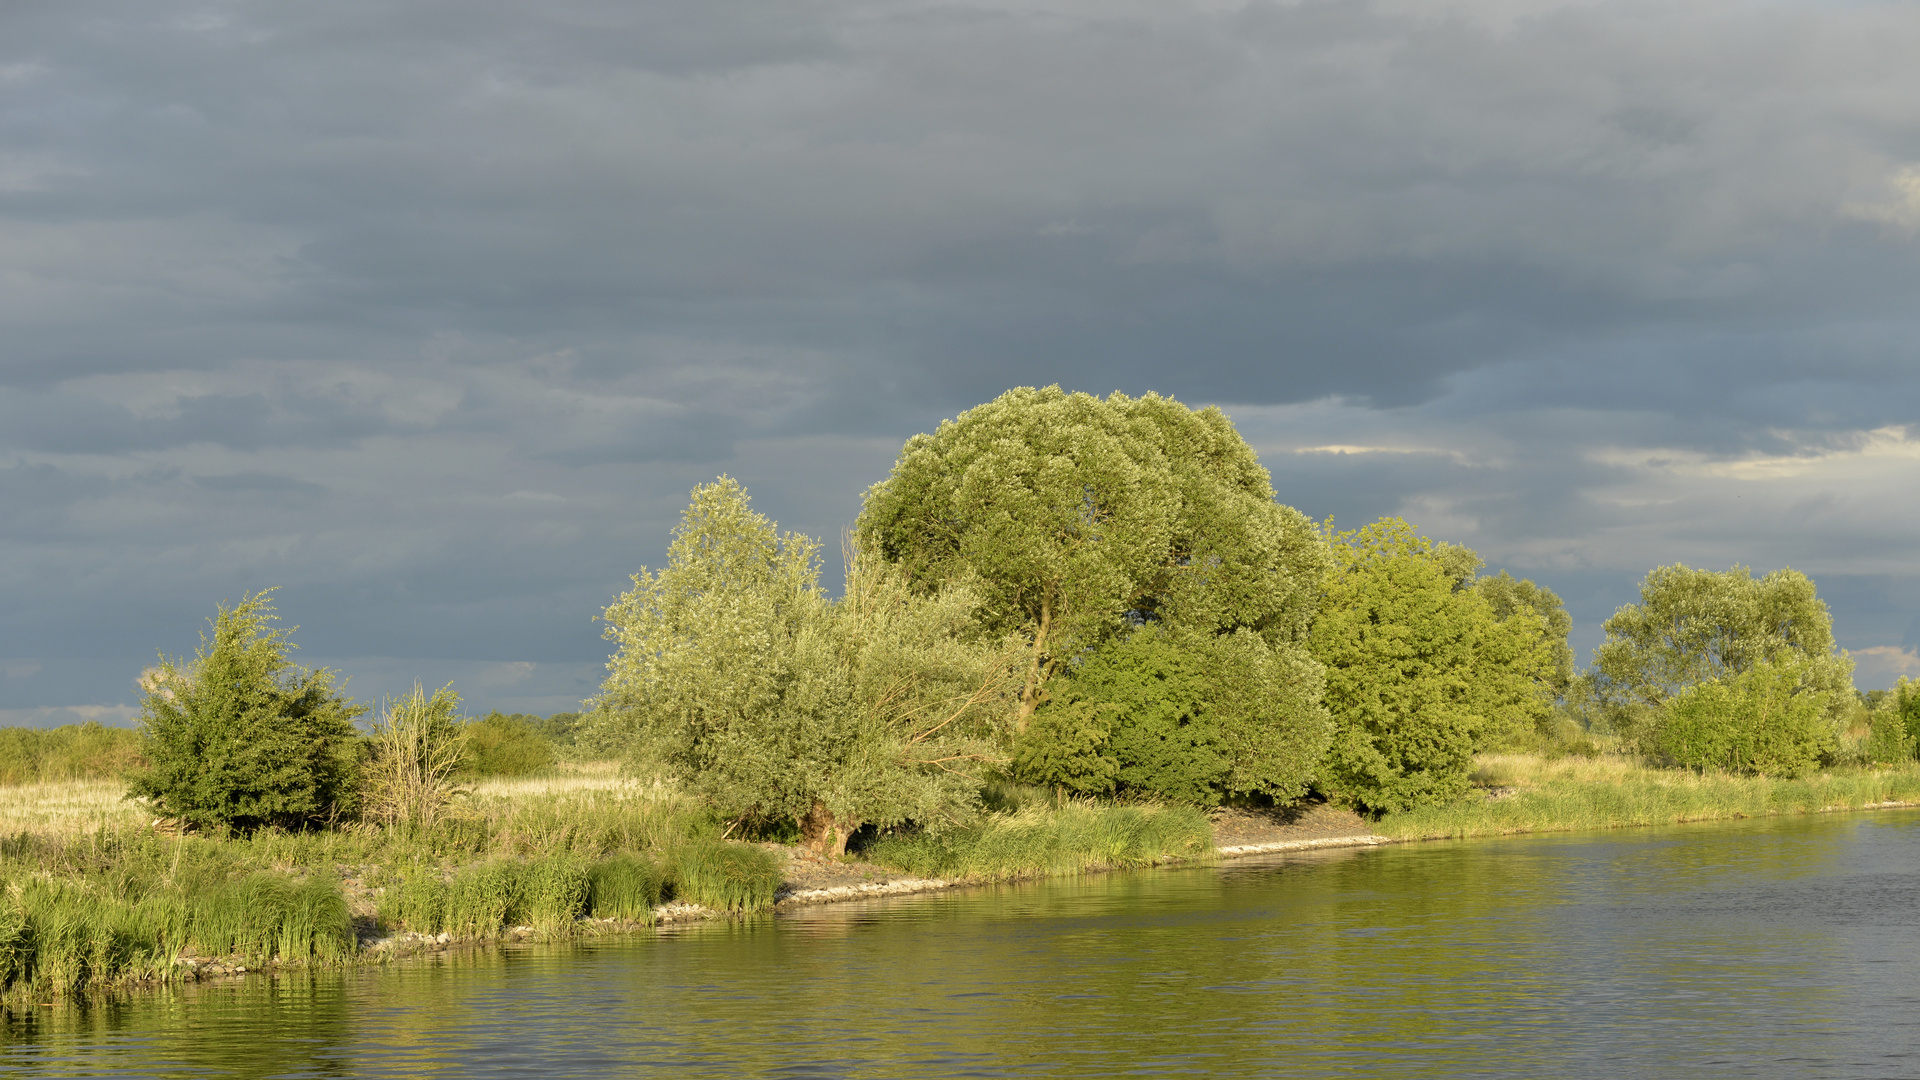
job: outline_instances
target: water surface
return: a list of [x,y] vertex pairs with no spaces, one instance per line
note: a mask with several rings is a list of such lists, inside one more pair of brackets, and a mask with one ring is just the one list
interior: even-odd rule
[[1920,1076],[1920,811],[1888,812],[1327,852],[837,905],[574,946],[516,946],[441,960],[151,992],[118,1004],[31,1010],[9,1020],[0,1071],[14,1075],[150,1077],[1061,1076],[1545,1077]]

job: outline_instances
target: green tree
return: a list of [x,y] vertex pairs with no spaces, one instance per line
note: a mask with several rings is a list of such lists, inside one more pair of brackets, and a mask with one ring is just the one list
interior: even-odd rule
[[[979,590],[981,622],[991,634],[1018,634],[1026,644],[1026,668],[1015,721],[1020,730],[1049,696],[1051,680],[1070,663],[1146,622],[1209,635],[1251,630],[1276,651],[1299,654],[1315,609],[1314,589],[1327,564],[1326,548],[1305,516],[1276,502],[1269,475],[1218,409],[1193,410],[1159,395],[1096,397],[1049,388],[1018,388],[908,441],[888,478],[868,491],[856,531],[858,549],[899,567],[917,589],[932,592],[956,583]],[[1312,663],[1289,658],[1286,669],[1312,681]]]
[[1304,795],[1331,737],[1331,722],[1318,702],[1319,670],[1288,670],[1306,659],[1296,652],[1277,652],[1251,629],[1218,636],[1148,625],[1083,659],[1059,679],[1061,685],[1017,744],[1014,769],[1020,777],[1085,793],[1102,793],[1121,787],[1195,804],[1216,805],[1229,798],[1260,793],[1282,802]]
[[1679,766],[1702,770],[1711,769],[1785,777],[1803,776],[1838,747],[1838,732],[1828,717],[1828,691],[1810,685],[1817,662],[1808,657],[1788,656],[1778,663],[1757,659],[1736,672],[1713,676],[1680,689],[1667,699],[1651,736],[1655,751]]
[[1568,641],[1572,626],[1572,620],[1561,599],[1552,590],[1526,579],[1516,579],[1505,569],[1495,575],[1480,577],[1472,582],[1472,587],[1488,604],[1495,618],[1504,622],[1516,616],[1532,615],[1540,620],[1546,648],[1550,655],[1551,667],[1546,681],[1556,697],[1565,696],[1575,679],[1573,651]]
[[1812,580],[1786,568],[1755,579],[1748,568],[1737,565],[1725,573],[1694,569],[1678,564],[1652,570],[1641,585],[1641,603],[1620,608],[1604,625],[1606,639],[1595,651],[1594,664],[1612,695],[1657,709],[1691,686],[1741,674],[1761,662],[1790,665],[1803,672],[1797,684],[1803,692],[1824,694],[1826,717],[1837,726],[1853,698],[1851,657],[1835,648],[1829,610],[1817,597]]
[[1326,668],[1326,702],[1336,724],[1321,783],[1338,798],[1375,813],[1452,800],[1467,792],[1472,753],[1541,723],[1550,710],[1557,656],[1566,639],[1532,604],[1511,602],[1524,591],[1506,575],[1484,589],[1472,578],[1481,561],[1470,549],[1428,541],[1403,520],[1389,517],[1358,530],[1330,535],[1336,563],[1326,580],[1320,613],[1311,635],[1313,652]]
[[143,675],[142,747],[150,767],[132,777],[130,794],[149,799],[161,812],[195,828],[297,827],[334,819],[354,809],[357,734],[351,721],[366,710],[335,690],[333,671],[298,669],[285,658],[292,645],[285,631],[267,625],[273,618],[268,589],[218,609],[211,641],[205,635],[192,661],[165,657]]
[[619,643],[600,696],[591,705],[592,738],[661,764],[728,817],[794,818],[812,845],[838,853],[859,826],[913,820],[937,826],[972,810],[979,766],[988,760],[1008,698],[1009,659],[995,641],[979,639],[970,617],[978,598],[957,587],[927,596],[911,590],[892,568],[853,558],[845,600],[831,603],[818,586],[817,543],[794,533],[780,535],[770,521],[751,510],[746,491],[726,476],[695,490],[660,572],[645,571],[605,612],[608,638]]

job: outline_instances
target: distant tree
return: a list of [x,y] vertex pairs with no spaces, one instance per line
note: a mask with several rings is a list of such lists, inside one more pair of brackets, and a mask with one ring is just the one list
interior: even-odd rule
[[1799,692],[1823,694],[1825,716],[1837,727],[1853,701],[1852,658],[1835,647],[1828,607],[1817,598],[1813,581],[1788,568],[1755,579],[1744,565],[1721,573],[1676,565],[1651,570],[1641,587],[1641,603],[1622,607],[1604,624],[1606,639],[1594,652],[1595,665],[1610,694],[1657,709],[1690,686],[1740,675],[1762,661],[1795,668]]
[[1787,656],[1777,663],[1759,658],[1740,670],[1687,685],[1667,699],[1652,734],[1652,749],[1676,765],[1703,770],[1710,769],[1784,777],[1802,776],[1838,748],[1838,731],[1828,717],[1828,691],[1810,686],[1816,661],[1802,656]]
[[842,853],[848,837],[864,823],[887,825],[913,820],[937,826],[972,809],[980,766],[992,758],[1009,697],[1009,657],[995,640],[980,638],[969,619],[978,598],[956,587],[929,596],[910,591],[892,568],[854,558],[844,600],[831,603],[818,586],[817,543],[794,533],[782,534],[752,508],[738,482],[724,478],[698,489],[674,536],[665,570],[636,574],[633,589],[606,609],[607,636],[620,644],[589,718],[597,740],[665,767],[727,817],[793,818],[816,849]]
[[[859,550],[899,567],[916,589],[929,593],[956,583],[980,592],[982,624],[993,634],[1018,634],[1026,644],[1026,668],[1015,724],[1020,730],[1049,697],[1052,679],[1074,661],[1148,623],[1203,634],[1257,633],[1277,653],[1294,654],[1286,670],[1312,682],[1312,663],[1300,653],[1327,558],[1324,544],[1304,515],[1277,503],[1268,474],[1225,416],[1213,407],[1197,411],[1158,395],[1096,397],[1048,389],[1017,388],[907,442],[889,478],[868,491],[856,530]],[[1292,700],[1313,701],[1318,692],[1304,686]]]
[[335,690],[333,671],[298,669],[285,658],[292,645],[285,632],[268,626],[274,618],[266,589],[217,610],[211,641],[204,637],[192,661],[165,657],[141,677],[143,752],[150,766],[131,778],[131,794],[147,798],[164,813],[196,828],[299,827],[339,817],[354,810],[357,734],[351,721],[366,710]]
[[485,716],[467,723],[463,734],[466,742],[465,770],[473,776],[526,776],[551,767],[555,760],[554,749],[543,731],[541,717],[522,714],[503,714],[494,709]]
[[1567,693],[1575,676],[1573,651],[1568,640],[1572,627],[1572,620],[1561,599],[1552,590],[1525,579],[1515,579],[1506,569],[1495,575],[1479,577],[1472,582],[1473,589],[1488,603],[1494,617],[1503,622],[1517,615],[1530,614],[1539,617],[1552,662],[1548,683],[1557,698]]

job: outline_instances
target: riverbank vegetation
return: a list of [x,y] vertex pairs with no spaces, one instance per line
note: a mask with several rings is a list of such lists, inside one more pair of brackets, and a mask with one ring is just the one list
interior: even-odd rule
[[[1014,390],[908,442],[853,524],[837,596],[823,584],[819,544],[755,513],[745,488],[727,476],[695,489],[659,570],[642,569],[601,614],[614,649],[600,693],[576,714],[463,716],[452,686],[363,707],[333,672],[297,668],[265,592],[220,607],[198,652],[147,670],[139,741],[95,727],[0,737],[0,774],[39,783],[37,808],[0,798],[0,980],[16,995],[118,980],[178,977],[182,959],[330,963],[347,941],[394,934],[486,938],[514,928],[563,937],[604,921],[645,922],[662,902],[746,912],[774,901],[786,843],[817,859],[863,858],[930,878],[984,880],[1201,858],[1213,848],[1207,810],[1225,805],[1282,812],[1305,799],[1335,803],[1397,839],[1604,827],[1861,806],[1920,798],[1920,684],[1861,696],[1811,580],[1791,570],[1656,568],[1612,620],[1587,672],[1575,670],[1566,608],[1552,592],[1393,517],[1345,531],[1289,508],[1225,415],[1156,396],[1094,398],[1053,388]],[[134,801],[90,804],[97,787]],[[123,788],[76,778],[124,775]]]

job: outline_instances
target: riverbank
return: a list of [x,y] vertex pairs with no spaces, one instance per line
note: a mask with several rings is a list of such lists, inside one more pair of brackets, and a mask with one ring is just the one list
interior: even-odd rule
[[1650,769],[1629,759],[1488,755],[1479,760],[1472,799],[1371,820],[1325,804],[1269,810],[1223,809],[1208,817],[1180,808],[1053,801],[1030,792],[971,829],[934,837],[887,838],[868,846],[865,859],[830,859],[783,843],[723,841],[715,824],[668,791],[622,778],[609,766],[476,786],[458,815],[427,832],[408,835],[367,828],[216,840],[173,835],[122,798],[117,784],[80,781],[0,789],[0,983],[15,1002],[77,991],[227,976],[279,966],[365,962],[511,940],[616,933],[755,910],[776,910],[949,889],[992,881],[1431,839],[1629,827],[1920,804],[1920,767],[1838,770],[1792,781]]

